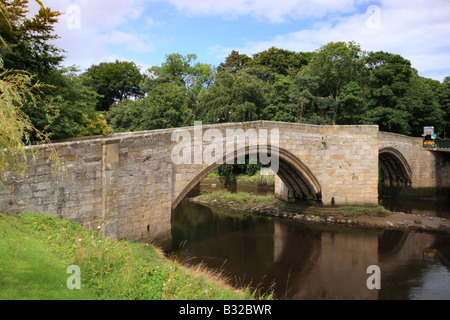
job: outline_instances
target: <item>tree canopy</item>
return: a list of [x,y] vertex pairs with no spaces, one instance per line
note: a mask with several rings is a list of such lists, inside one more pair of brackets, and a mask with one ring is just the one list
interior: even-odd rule
[[96,108],[99,111],[108,111],[114,103],[122,101],[126,99],[143,97],[143,93],[140,86],[141,82],[144,78],[139,69],[133,62],[115,60],[117,61],[108,63],[101,63],[97,65],[93,65],[82,75],[83,83],[87,86],[95,90],[98,95],[97,99]]
[[[28,0],[6,0],[2,2],[0,20],[0,57],[3,62],[3,70],[21,70],[30,76],[29,81],[42,85],[34,97],[24,97],[19,109],[35,128],[56,139],[89,135],[106,134],[115,131],[133,131],[192,125],[196,121],[213,123],[267,120],[330,125],[375,124],[382,130],[420,137],[424,126],[434,126],[439,137],[448,137],[450,130],[450,76],[441,82],[421,77],[408,60],[398,54],[380,51],[366,52],[356,42],[331,42],[312,52],[297,52],[275,47],[256,53],[251,56],[234,50],[216,67],[199,61],[196,54],[171,53],[160,65],[143,70],[132,61],[101,62],[83,71],[76,67],[62,67],[63,52],[51,43],[58,37],[53,30],[61,13],[42,6],[34,17],[27,14]],[[8,73],[2,73],[0,79],[5,78]]]
[[[327,44],[313,52],[295,52],[273,47],[250,56],[234,51],[214,70],[211,66],[199,63],[195,54],[186,55],[172,54],[160,66],[149,69],[149,74],[143,82],[143,90],[148,94],[157,89],[161,95],[159,86],[164,83],[170,83],[180,88],[185,95],[190,113],[184,113],[192,119],[185,119],[184,124],[193,124],[193,119],[209,123],[234,122],[257,120],[267,120],[321,124],[377,124],[381,130],[416,136],[420,136],[424,126],[432,125],[441,136],[448,135],[450,78],[442,83],[419,76],[408,60],[397,54],[385,52],[365,52],[356,42],[336,42]],[[134,130],[134,126],[126,127],[122,123],[119,127],[113,118],[120,116],[119,108],[129,108],[131,102],[118,107],[111,116],[113,126],[120,130]],[[142,127],[148,129],[152,126]]]

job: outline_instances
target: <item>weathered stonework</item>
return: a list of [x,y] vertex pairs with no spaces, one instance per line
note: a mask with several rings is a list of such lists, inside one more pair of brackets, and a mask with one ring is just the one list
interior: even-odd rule
[[[409,137],[393,133],[379,132],[379,147],[380,151],[390,148],[395,150],[401,154],[409,167],[409,185],[414,188],[432,188],[445,186],[448,182],[448,178],[440,179],[442,178],[441,173],[437,168],[437,164],[445,158],[445,154],[433,152],[428,149],[423,148],[423,140],[419,137]],[[394,172],[394,176],[401,176],[402,172]],[[394,177],[392,183],[395,184],[398,177]]]
[[[54,173],[48,146],[40,146],[35,160],[29,159],[29,169],[25,175],[11,177],[0,191],[0,209],[9,212],[38,212],[50,214],[84,224],[92,228],[101,227],[103,236],[117,238],[138,239],[144,237],[155,240],[170,237],[171,223],[171,212],[191,189],[208,174],[221,165],[202,162],[191,164],[175,164],[171,153],[175,146],[184,146],[181,142],[172,139],[174,131],[188,132],[194,142],[204,150],[212,144],[206,139],[195,140],[196,134],[203,134],[209,129],[214,129],[223,136],[218,141],[225,151],[230,139],[227,135],[227,130],[279,130],[278,150],[272,150],[273,156],[278,156],[280,161],[279,175],[292,197],[305,197],[328,204],[377,204],[379,150],[387,147],[394,148],[402,154],[411,168],[411,186],[436,186],[435,155],[429,151],[423,150],[416,138],[380,133],[377,126],[322,126],[263,121],[256,122],[204,125],[199,133],[194,127],[119,134],[57,143],[51,145],[59,156],[65,172]],[[254,146],[263,147],[260,142],[253,144],[246,142],[242,151],[251,155]],[[439,171],[448,170],[445,164]],[[271,141],[266,142],[270,151]]]

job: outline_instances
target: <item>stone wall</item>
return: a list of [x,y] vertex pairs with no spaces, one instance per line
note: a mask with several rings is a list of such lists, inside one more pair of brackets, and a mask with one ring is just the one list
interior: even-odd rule
[[[100,226],[105,237],[136,239],[142,238],[159,239],[170,237],[171,211],[198,182],[220,164],[208,163],[192,157],[192,163],[174,163],[172,155],[173,149],[191,145],[193,151],[201,147],[203,152],[211,146],[212,137],[205,138],[212,128],[221,137],[215,141],[226,151],[226,145],[232,141],[226,132],[242,129],[245,134],[252,130],[266,130],[270,137],[271,130],[279,132],[278,146],[281,166],[279,174],[301,188],[300,192],[304,192],[327,204],[363,204],[376,205],[378,194],[378,162],[379,138],[377,126],[321,126],[263,121],[227,124],[194,127],[119,134],[56,143],[51,145],[60,157],[65,172],[54,173],[52,163],[48,161],[50,154],[49,146],[36,147],[38,151],[36,159],[29,161],[30,167],[26,175],[13,177],[0,190],[0,207],[3,211],[16,212],[40,212],[54,215],[84,224],[94,229]],[[175,138],[174,132],[188,134],[191,138],[183,142]],[[420,181],[432,185],[432,177],[422,171]],[[408,144],[396,139],[396,146],[408,153]],[[247,154],[255,144],[247,142],[243,146]],[[424,160],[434,159],[428,151],[423,154]],[[381,134],[382,143],[389,144],[387,136]],[[417,164],[412,162],[412,167],[421,167],[418,159]],[[266,145],[275,145],[269,139]]]
[[[322,126],[262,121],[257,122],[208,126],[203,126],[203,131],[213,128],[221,131],[224,137],[227,129],[235,130],[240,128],[245,131],[249,129],[279,129],[279,148],[290,152],[308,168],[320,184],[321,194],[321,200],[326,204],[331,204],[332,198],[335,204],[369,204],[373,205],[377,204],[378,188],[378,126]],[[219,166],[202,165],[178,165],[173,167],[175,179],[174,194],[186,195],[190,190],[210,172]],[[204,142],[202,147],[206,148],[209,142]],[[189,129],[192,138],[194,135],[193,129]],[[284,162],[283,157],[279,161]]]
[[380,132],[379,135],[379,146],[380,150],[389,147],[399,151],[403,155],[410,167],[412,172],[411,179],[411,187],[416,188],[433,188],[437,186],[438,176],[436,172],[436,160],[439,155],[423,148],[423,139],[420,137],[410,137],[392,133]]

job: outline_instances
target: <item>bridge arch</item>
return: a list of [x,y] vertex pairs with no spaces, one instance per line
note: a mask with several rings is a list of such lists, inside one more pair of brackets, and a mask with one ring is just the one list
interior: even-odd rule
[[390,147],[386,147],[379,150],[379,162],[384,175],[385,184],[392,186],[410,186],[412,181],[412,171],[405,157],[399,151],[394,148]]
[[[279,159],[279,166],[277,174],[289,190],[296,198],[320,201],[322,200],[322,189],[320,183],[313,173],[300,159],[290,152],[285,149],[276,147],[272,150],[271,145],[261,146],[257,148],[264,148],[272,159]],[[215,170],[224,164],[213,163],[197,175],[180,193],[175,199],[172,204],[172,210],[176,208],[178,205],[197,184]],[[228,159],[232,157],[235,159],[240,155],[248,156],[257,152],[259,149],[252,147],[246,147],[245,149],[235,150],[234,155],[230,154],[223,157],[223,163]]]

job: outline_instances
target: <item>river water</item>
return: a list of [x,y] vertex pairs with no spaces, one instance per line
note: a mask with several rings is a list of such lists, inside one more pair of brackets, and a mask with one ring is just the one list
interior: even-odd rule
[[[261,293],[273,292],[276,299],[379,299],[383,300],[400,299],[450,299],[450,236],[408,231],[368,229],[316,224],[308,224],[284,219],[256,216],[211,208],[190,202],[188,197],[172,212],[172,243],[166,249],[174,258],[187,264],[203,263],[227,277],[234,285],[258,288]],[[430,200],[428,205],[415,207],[414,203],[393,199],[382,203],[389,209],[389,204],[398,209],[403,206],[411,212],[444,217],[449,214],[448,204],[444,201]],[[274,191],[267,188],[253,185],[240,185],[237,190],[262,194]],[[369,289],[367,283],[377,283],[374,272],[367,269],[373,265],[378,266],[380,271],[380,289]],[[216,189],[209,183],[202,183],[191,196]]]

